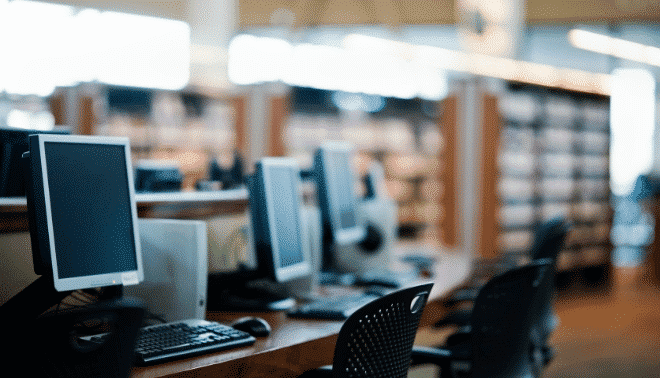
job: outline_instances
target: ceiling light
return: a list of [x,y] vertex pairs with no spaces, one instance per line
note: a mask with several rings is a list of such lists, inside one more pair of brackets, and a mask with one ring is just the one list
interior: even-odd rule
[[660,66],[660,48],[646,45],[583,30],[577,29],[573,29],[568,34],[569,41],[575,47],[602,54],[614,56],[620,58],[644,63],[656,66]]

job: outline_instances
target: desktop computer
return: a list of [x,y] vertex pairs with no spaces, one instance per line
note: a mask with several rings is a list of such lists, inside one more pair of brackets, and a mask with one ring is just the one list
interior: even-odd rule
[[[314,208],[302,207],[302,196],[300,190],[300,171],[295,160],[286,158],[265,158],[257,162],[254,175],[248,180],[250,195],[251,233],[256,259],[256,269],[236,272],[218,276],[209,283],[209,306],[239,310],[268,311],[289,310],[288,315],[296,317],[336,319],[345,319],[356,309],[380,296],[360,293],[335,297],[321,297],[315,292],[316,276],[321,265],[320,252],[321,239],[320,212]],[[307,302],[294,308],[295,303],[291,295]],[[317,241],[310,243],[309,236]]]
[[309,278],[313,274],[312,257],[304,219],[313,220],[312,215],[303,215],[300,187],[300,171],[295,160],[286,158],[262,158],[256,165],[254,174],[248,179],[250,214],[250,238],[257,266],[253,269],[240,270],[230,273],[211,275],[209,285],[209,308],[230,308],[240,310],[262,310],[271,311],[290,309],[296,302],[290,295],[300,293],[285,284],[296,280]]
[[318,201],[321,209],[323,228],[323,275],[325,283],[347,283],[365,285],[376,285],[394,288],[400,287],[415,276],[415,271],[393,273],[391,270],[392,260],[392,249],[395,238],[396,220],[397,211],[395,203],[385,194],[383,170],[377,165],[371,166],[366,180],[367,198],[360,202],[354,192],[355,183],[351,163],[353,150],[351,144],[344,142],[324,142],[315,153],[313,171],[311,175],[315,180],[317,185]]
[[[0,307],[0,321],[13,326],[8,340],[21,337],[20,330],[29,329],[42,313],[58,304],[75,290],[90,295],[98,288],[104,288],[100,299],[111,299],[121,296],[123,286],[140,284],[144,279],[143,256],[140,241],[128,139],[122,138],[46,135],[41,134],[29,136],[29,151],[23,155],[27,171],[27,200],[34,270],[41,277]],[[252,344],[256,339],[248,334],[220,324],[199,319],[188,319],[183,321],[150,326],[139,333],[135,354],[136,363],[145,365]],[[90,348],[105,344],[110,334],[82,335],[72,342],[91,343]]]

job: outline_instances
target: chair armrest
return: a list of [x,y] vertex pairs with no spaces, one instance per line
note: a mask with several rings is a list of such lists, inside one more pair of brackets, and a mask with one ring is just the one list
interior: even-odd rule
[[298,378],[331,378],[332,376],[332,365],[327,365],[311,370],[307,371],[301,374]]
[[453,357],[452,351],[446,349],[418,346],[414,346],[412,353],[412,365],[427,364],[432,364],[437,365],[441,367],[448,367]]

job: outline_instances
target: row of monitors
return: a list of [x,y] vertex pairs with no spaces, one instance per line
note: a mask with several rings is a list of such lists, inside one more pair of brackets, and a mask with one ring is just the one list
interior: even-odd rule
[[[53,275],[55,290],[66,291],[105,286],[135,284],[143,280],[142,261],[138,236],[137,213],[132,173],[128,138],[95,137],[43,134],[29,136],[29,152],[24,155],[24,161],[29,162],[27,194],[35,273],[42,275]],[[300,170],[295,161],[287,158],[264,158],[257,164],[255,174],[249,179],[250,201],[257,259],[260,272],[278,282],[282,282],[309,274],[311,267],[308,254],[304,253],[304,236],[301,220]],[[332,235],[332,242],[340,244],[359,242],[366,234],[357,217],[350,160],[351,147],[342,143],[327,143],[316,152],[313,174],[317,179],[320,205],[325,229]]]

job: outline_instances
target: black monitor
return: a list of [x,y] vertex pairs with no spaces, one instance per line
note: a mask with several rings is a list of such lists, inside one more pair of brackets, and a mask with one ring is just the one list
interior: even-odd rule
[[143,279],[143,274],[131,164],[129,140],[125,138],[48,135],[31,135],[29,161],[31,172],[28,199],[31,215],[31,231],[35,269],[36,274],[52,274],[55,289],[59,292],[108,286],[119,286],[140,283]]
[[20,197],[25,196],[25,187],[22,168],[21,167],[21,157],[24,152],[28,151],[28,136],[32,134],[68,134],[68,130],[51,130],[47,131],[11,128],[0,128],[0,191],[0,197]]
[[324,142],[316,152],[314,158],[314,173],[317,183],[318,200],[322,217],[324,237],[324,269],[328,269],[331,264],[331,257],[328,250],[328,245],[343,245],[359,243],[366,235],[366,230],[359,218],[357,210],[358,203],[355,191],[355,180],[351,162],[353,151],[352,147],[349,143],[341,142]]
[[259,269],[264,272],[275,281],[281,283],[306,276],[311,273],[311,267],[310,256],[305,250],[306,235],[303,231],[301,215],[300,170],[295,160],[286,158],[264,158],[257,163],[254,175],[250,184],[250,204],[252,219],[252,225],[255,248]]

